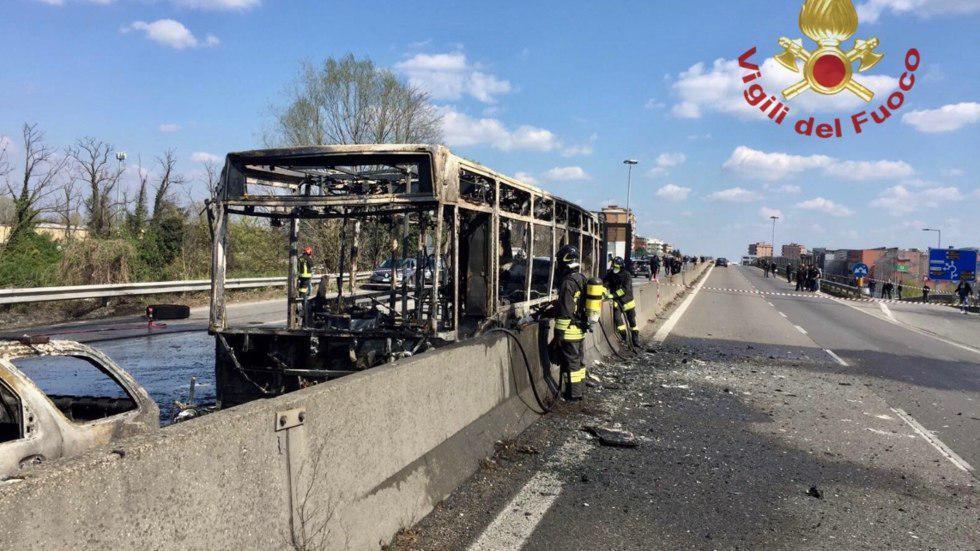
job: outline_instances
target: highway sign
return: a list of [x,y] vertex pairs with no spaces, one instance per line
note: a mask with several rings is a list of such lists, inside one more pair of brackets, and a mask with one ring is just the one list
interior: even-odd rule
[[964,249],[930,249],[929,264],[929,278],[933,280],[959,281],[961,280],[976,281],[977,251]]
[[867,277],[868,273],[869,273],[869,269],[867,265],[863,263],[858,263],[853,266],[853,272],[854,276],[859,277]]

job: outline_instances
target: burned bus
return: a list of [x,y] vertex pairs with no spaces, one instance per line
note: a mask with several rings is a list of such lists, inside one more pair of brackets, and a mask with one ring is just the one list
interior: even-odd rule
[[[440,145],[337,145],[249,151],[229,154],[209,210],[213,233],[210,329],[216,340],[216,390],[220,407],[228,407],[261,397],[278,395],[477,335],[490,328],[534,315],[553,301],[556,291],[554,260],[557,249],[570,242],[582,250],[582,271],[597,276],[600,232],[598,216],[572,203],[456,155]],[[230,220],[241,217],[263,219],[282,232],[282,247],[267,254],[281,255],[288,270],[284,324],[235,324],[227,318],[225,290]],[[385,263],[369,267],[373,285],[356,285],[358,275],[364,267],[361,249],[368,233],[376,240],[383,235]],[[335,274],[314,273],[312,293],[298,283],[300,249],[312,245],[315,266],[335,266]],[[320,247],[316,239],[326,235],[337,243]],[[329,249],[332,259],[323,258]]]

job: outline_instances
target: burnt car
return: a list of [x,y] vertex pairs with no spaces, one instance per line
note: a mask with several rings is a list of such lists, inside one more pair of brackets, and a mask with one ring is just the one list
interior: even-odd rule
[[15,340],[0,340],[0,478],[15,476],[21,469],[61,457],[69,457],[122,438],[159,429],[159,408],[146,391],[126,372],[105,355],[85,345],[75,342],[26,337]]

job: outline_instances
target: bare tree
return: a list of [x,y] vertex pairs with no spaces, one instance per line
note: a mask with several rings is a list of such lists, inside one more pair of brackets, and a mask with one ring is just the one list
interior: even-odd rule
[[217,192],[217,189],[220,177],[220,172],[216,163],[209,160],[203,163],[204,175],[204,182],[208,191],[208,198],[214,198]]
[[[4,136],[0,136],[0,181],[2,181],[5,187],[9,185],[9,176],[13,169],[9,161],[8,149],[9,145],[9,140]],[[13,218],[13,199],[4,195],[0,195],[0,224],[6,224],[11,222]]]
[[132,211],[127,214],[127,225],[129,230],[132,235],[137,236],[141,233],[149,217],[147,204],[148,198],[149,172],[142,165],[141,157],[137,157],[137,176],[139,184],[135,201]]
[[398,79],[390,70],[377,67],[368,59],[359,60],[350,54],[339,60],[329,58],[321,65],[303,63],[300,73],[287,94],[286,104],[275,109],[275,126],[272,139],[268,141],[285,146],[363,143],[437,143],[442,140],[440,112],[430,103],[427,93]]
[[37,125],[25,123],[22,128],[22,134],[24,150],[24,169],[21,181],[14,183],[5,177],[5,186],[13,201],[13,213],[12,226],[8,242],[13,242],[17,236],[30,229],[37,223],[39,215],[52,208],[46,202],[50,195],[57,191],[57,185],[69,160],[57,150],[49,147],[45,142],[44,134]]
[[112,145],[92,137],[86,137],[79,140],[69,153],[75,164],[75,176],[87,189],[84,203],[89,229],[94,237],[108,237],[112,232],[113,210],[117,205],[113,201],[113,194],[125,169],[120,162],[113,167],[114,151]]
[[61,220],[65,228],[65,237],[66,241],[72,240],[78,224],[81,199],[77,192],[78,190],[78,180],[74,178],[67,178],[61,186],[61,197],[54,208],[55,212]]
[[163,214],[166,206],[174,204],[172,195],[175,187],[182,186],[185,182],[184,177],[176,172],[177,157],[174,150],[170,149],[165,152],[163,156],[157,158],[160,170],[160,176],[155,189],[152,218],[153,221],[158,221]]

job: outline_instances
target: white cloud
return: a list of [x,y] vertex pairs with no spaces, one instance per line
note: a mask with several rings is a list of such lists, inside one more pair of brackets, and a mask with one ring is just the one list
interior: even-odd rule
[[648,110],[659,110],[665,108],[666,104],[662,101],[652,98],[651,98],[644,104],[644,108]]
[[902,184],[887,188],[883,191],[869,204],[873,207],[881,208],[896,216],[916,211],[922,208],[935,208],[944,203],[962,200],[964,196],[957,187],[939,187],[924,189],[910,190]]
[[758,213],[760,217],[767,220],[774,216],[775,216],[782,220],[785,220],[785,216],[783,214],[781,210],[764,206],[759,209]]
[[217,163],[221,161],[221,158],[216,155],[206,152],[194,152],[191,156],[191,160],[195,162],[204,163]]
[[543,175],[544,179],[552,181],[579,181],[589,179],[590,177],[580,166],[569,166],[567,167],[555,167],[546,171]]
[[510,92],[512,88],[510,82],[479,70],[468,62],[465,54],[461,52],[433,54],[420,53],[395,65],[396,69],[407,76],[410,83],[428,92],[434,100],[459,100],[465,93],[483,103],[492,103],[496,101],[495,96]]
[[844,206],[822,197],[818,197],[805,201],[796,204],[796,207],[805,210],[817,211],[835,217],[847,217],[853,215],[853,211]]
[[150,40],[178,50],[207,46],[217,45],[220,41],[216,36],[208,34],[203,41],[199,39],[181,23],[172,19],[161,19],[153,22],[136,21],[129,25],[121,28],[119,32],[126,33],[137,31],[142,32]]
[[744,146],[738,146],[724,164],[723,168],[739,175],[771,181],[776,181],[808,171],[821,170],[825,175],[844,180],[854,181],[881,180],[907,178],[915,174],[914,170],[907,162],[886,160],[872,161],[844,161],[823,155],[802,156],[778,152],[764,152]]
[[209,10],[224,10],[228,11],[237,10],[241,11],[250,9],[256,7],[261,4],[261,0],[170,0],[176,6],[190,9]]
[[833,162],[831,157],[820,155],[801,156],[777,152],[772,153],[755,150],[745,146],[738,146],[723,165],[724,169],[744,176],[755,177],[767,180],[774,181],[806,171],[824,167]]
[[510,130],[499,120],[492,118],[474,118],[448,107],[441,108],[443,116],[442,127],[446,142],[449,146],[463,146],[486,145],[503,151],[519,150],[552,151],[560,146],[558,139],[551,131],[528,125],[523,125],[514,130]]
[[562,151],[562,156],[566,157],[581,156],[587,156],[592,154],[594,150],[594,144],[597,139],[597,134],[593,133],[590,137],[588,142],[582,144],[569,146],[565,147]]
[[[672,89],[678,101],[670,109],[675,117],[697,119],[708,113],[721,113],[748,119],[763,120],[767,117],[758,109],[747,104],[742,93],[748,85],[742,83],[742,76],[748,72],[739,67],[737,60],[717,59],[709,66],[703,62],[697,63],[675,77]],[[788,102],[792,109],[798,109],[808,113],[835,112],[847,111],[867,104],[854,94],[845,92],[829,96],[820,95],[812,92],[804,92]],[[794,73],[776,62],[772,57],[764,58],[760,70],[763,75],[760,82],[766,92],[779,98],[782,90],[801,80],[801,73]],[[898,87],[898,80],[890,75],[862,75],[854,77],[874,92],[877,97],[884,97]],[[761,59],[761,52],[754,61]]]
[[534,176],[526,172],[517,172],[514,176],[514,178],[527,184],[532,185],[538,185],[538,180]]
[[903,161],[890,161],[886,160],[872,161],[843,161],[837,160],[823,168],[826,174],[845,180],[856,181],[881,180],[890,180],[909,177],[915,174],[914,169],[907,163]]
[[942,171],[945,176],[954,178],[961,177],[965,175],[965,171],[961,169],[957,168],[949,168]]
[[777,191],[786,194],[798,194],[802,192],[802,188],[797,185],[788,184],[784,184],[775,189]]
[[980,11],[980,1],[976,0],[869,0],[856,6],[861,22],[870,23],[875,23],[886,10],[896,14],[912,13],[920,17],[928,17],[936,15],[953,14],[966,14]]
[[181,128],[181,125],[174,123],[163,123],[158,126],[158,130],[161,132],[168,133],[178,132]]
[[734,187],[709,194],[708,199],[713,201],[732,202],[753,202],[762,198],[758,193],[739,187]]
[[680,186],[670,183],[659,188],[656,192],[657,196],[670,201],[682,201],[686,199],[692,190],[689,188]]
[[678,166],[686,161],[686,156],[682,153],[662,153],[655,159],[653,168],[648,171],[649,176],[656,176],[667,172],[667,169]]
[[980,122],[980,103],[974,102],[965,102],[946,105],[936,109],[912,111],[904,114],[902,118],[903,123],[911,125],[919,131],[927,133],[939,133],[955,131],[967,125]]

